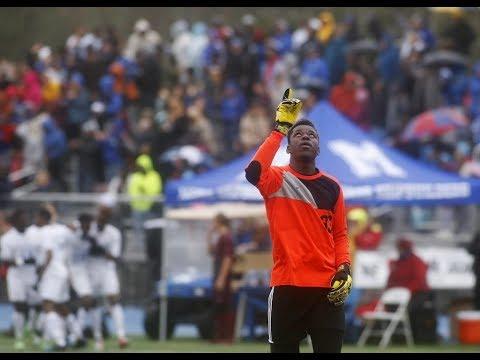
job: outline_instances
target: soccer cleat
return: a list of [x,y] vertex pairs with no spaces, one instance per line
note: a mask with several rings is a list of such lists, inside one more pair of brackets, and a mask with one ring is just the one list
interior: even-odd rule
[[127,338],[119,338],[118,340],[118,344],[119,348],[124,348],[128,347],[129,343]]
[[81,338],[77,340],[76,341],[73,345],[73,348],[83,348],[87,346],[87,343],[85,339],[83,338]]
[[67,348],[66,346],[61,346],[57,344],[56,344],[49,346],[45,348],[45,351],[48,352],[65,352]]
[[21,340],[16,340],[14,343],[14,350],[18,351],[22,351],[25,350],[25,343]]

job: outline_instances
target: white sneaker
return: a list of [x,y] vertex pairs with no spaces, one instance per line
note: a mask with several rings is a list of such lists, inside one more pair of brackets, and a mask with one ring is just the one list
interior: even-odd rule
[[102,340],[96,340],[95,343],[94,347],[96,351],[104,351],[104,341]]

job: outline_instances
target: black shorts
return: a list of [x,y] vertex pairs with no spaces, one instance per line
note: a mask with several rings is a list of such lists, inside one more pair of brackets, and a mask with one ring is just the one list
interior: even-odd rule
[[326,329],[335,329],[343,332],[345,328],[345,314],[343,306],[335,306],[329,302],[326,296],[329,290],[328,288],[312,287],[300,287],[283,285],[272,287],[268,300],[268,319],[269,343],[296,343],[305,338],[308,334],[312,336],[317,332],[322,332]]

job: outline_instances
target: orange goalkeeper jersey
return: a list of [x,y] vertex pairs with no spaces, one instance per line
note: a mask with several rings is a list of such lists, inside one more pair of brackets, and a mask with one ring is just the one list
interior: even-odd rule
[[307,287],[321,287],[330,288],[330,283],[339,265],[350,262],[349,248],[343,192],[337,180],[321,171],[309,176],[302,175],[289,166],[271,166],[272,161],[282,141],[283,135],[277,131],[273,131],[260,147],[245,170],[247,180],[258,188],[265,201],[272,242],[273,267],[270,286],[289,285]]

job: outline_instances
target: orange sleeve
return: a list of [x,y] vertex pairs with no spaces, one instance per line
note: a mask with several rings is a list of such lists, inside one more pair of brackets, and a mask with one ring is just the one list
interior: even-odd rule
[[333,238],[335,245],[335,261],[336,267],[344,263],[352,264],[351,263],[349,247],[349,242],[347,230],[347,223],[343,191],[340,187],[339,195],[334,209],[333,224]]
[[245,170],[247,180],[258,188],[263,197],[266,197],[277,190],[281,186],[282,180],[281,174],[279,171],[275,171],[271,166],[272,162],[284,136],[279,132],[274,130],[259,147],[252,160]]

